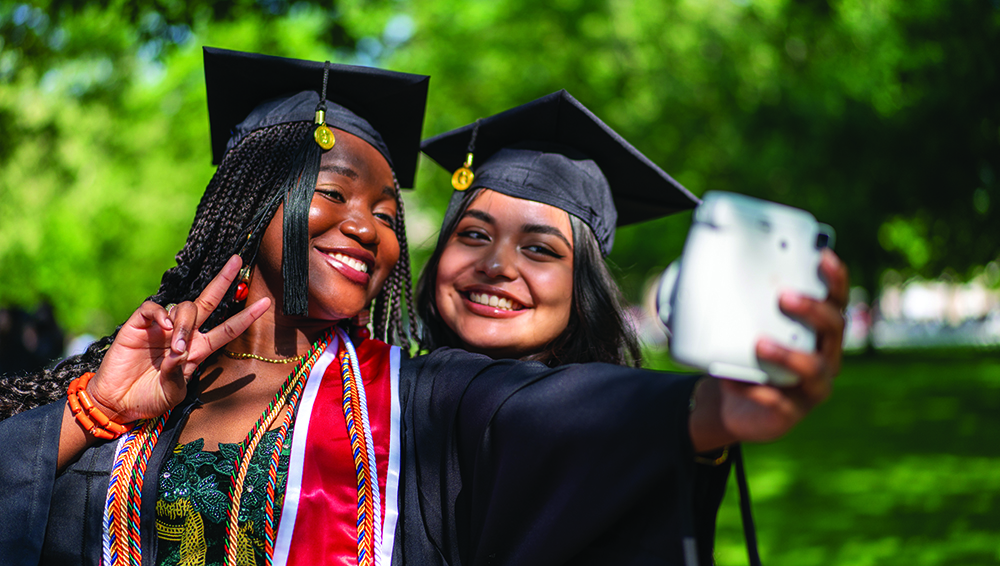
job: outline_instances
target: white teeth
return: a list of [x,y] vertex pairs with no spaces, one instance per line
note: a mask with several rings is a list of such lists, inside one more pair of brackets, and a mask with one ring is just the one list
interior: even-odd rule
[[505,310],[513,310],[514,306],[514,302],[511,300],[493,295],[476,293],[470,293],[469,297],[472,302]]
[[368,272],[367,264],[351,257],[338,253],[334,253],[331,257],[357,271],[364,273]]

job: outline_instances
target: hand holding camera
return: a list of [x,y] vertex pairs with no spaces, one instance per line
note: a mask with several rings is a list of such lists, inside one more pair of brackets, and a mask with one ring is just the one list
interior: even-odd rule
[[659,314],[671,333],[671,352],[678,361],[691,364],[720,379],[704,380],[695,394],[696,409],[691,415],[691,435],[697,451],[706,451],[739,441],[767,441],[782,436],[830,394],[833,380],[840,368],[844,322],[842,313],[848,302],[848,280],[846,267],[829,248],[833,230],[818,224],[809,213],[774,203],[726,193],[707,193],[695,217],[681,262],[668,270],[658,297]]
[[792,385],[798,380],[795,374],[758,357],[755,350],[756,341],[763,336],[789,349],[812,351],[817,346],[812,326],[779,311],[778,298],[783,292],[794,292],[821,301],[827,294],[827,286],[819,270],[821,251],[833,245],[833,228],[817,223],[812,215],[802,210],[733,193],[709,192],[696,210],[682,258],[668,268],[662,279],[658,295],[658,314],[671,333],[670,352],[677,361],[704,370],[711,375],[750,382]]

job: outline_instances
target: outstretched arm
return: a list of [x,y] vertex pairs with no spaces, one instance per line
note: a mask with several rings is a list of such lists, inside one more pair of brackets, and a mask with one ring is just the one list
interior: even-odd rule
[[750,384],[724,379],[707,379],[698,386],[695,396],[695,407],[690,416],[690,436],[696,452],[706,452],[740,441],[768,441],[781,437],[790,430],[816,406],[828,398],[832,391],[833,380],[840,370],[843,335],[845,323],[842,313],[848,302],[848,274],[845,266],[832,251],[824,250],[819,268],[829,287],[829,297],[821,301],[793,293],[783,293],[779,305],[784,313],[815,329],[817,340],[816,352],[803,352],[786,349],[765,338],[758,341],[757,354],[760,359],[781,365],[799,376],[799,383],[791,387]]
[[[143,303],[123,325],[87,388],[96,406],[115,422],[126,423],[161,415],[184,399],[189,381],[199,365],[210,355],[246,330],[269,307],[270,299],[261,299],[208,332],[202,333],[198,329],[221,302],[241,267],[239,256],[234,256],[193,302],[185,302],[172,307],[169,312],[162,306],[150,301]],[[76,423],[67,404],[64,410],[59,447],[58,466],[61,470],[97,439]]]

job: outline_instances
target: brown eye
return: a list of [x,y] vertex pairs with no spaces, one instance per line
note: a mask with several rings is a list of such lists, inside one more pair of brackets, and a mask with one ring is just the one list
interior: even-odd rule
[[342,203],[346,201],[342,193],[339,191],[331,189],[316,189],[316,192],[331,200],[335,202]]
[[465,230],[455,233],[460,238],[464,238],[474,240],[489,241],[489,237],[484,233],[480,231],[476,230]]
[[396,217],[392,214],[376,212],[374,215],[377,218],[381,220],[389,227],[395,229],[396,225]]
[[557,253],[545,246],[541,245],[532,245],[521,248],[531,253],[537,254],[557,259],[561,259],[566,256]]

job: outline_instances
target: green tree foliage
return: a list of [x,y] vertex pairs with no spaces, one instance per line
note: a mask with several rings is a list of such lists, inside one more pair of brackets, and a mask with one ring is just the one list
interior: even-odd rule
[[[1000,48],[999,3],[974,0],[945,2],[877,0],[811,1],[750,1],[564,0],[552,2],[484,1],[415,3],[417,35],[397,59],[433,74],[431,134],[560,88],[566,88],[698,195],[710,189],[745,193],[805,208],[839,230],[838,252],[850,263],[856,280],[872,289],[879,272],[889,266],[933,277],[947,267],[963,271],[997,258],[997,242],[987,229],[998,220],[996,172],[1000,171],[1000,94],[997,58]],[[613,257],[633,279],[658,269],[679,253],[687,218],[650,223],[621,231]]]
[[23,4],[5,5],[0,15],[4,51],[0,59],[0,132],[5,140],[0,153],[0,303],[29,304],[48,296],[56,306],[61,321],[74,331],[108,332],[159,286],[159,278],[183,243],[199,198],[212,173],[200,45],[204,43],[304,57],[333,57],[335,47],[352,49],[353,41],[318,7],[283,8],[278,16],[256,3],[217,5],[208,3],[180,13],[181,5],[61,3],[40,7]]
[[[137,2],[70,2],[3,3],[0,14],[0,303],[30,303],[47,294],[71,329],[105,332],[151,292],[182,242],[196,202],[211,173],[200,52],[202,44],[385,67],[433,75],[425,134],[429,136],[564,87],[698,195],[712,189],[742,192],[806,208],[838,230],[838,250],[859,282],[873,290],[882,269],[934,276],[947,268],[962,273],[996,258],[997,176],[1000,167],[1000,85],[995,54],[1000,53],[1000,4],[995,0],[805,0],[572,0],[538,1],[346,0],[334,3],[251,0],[182,3],[148,0]],[[613,256],[630,297],[637,298],[645,281],[680,253],[689,214],[620,230]],[[424,159],[415,192],[408,196],[411,239],[418,265],[431,244],[449,190],[448,175]]]

